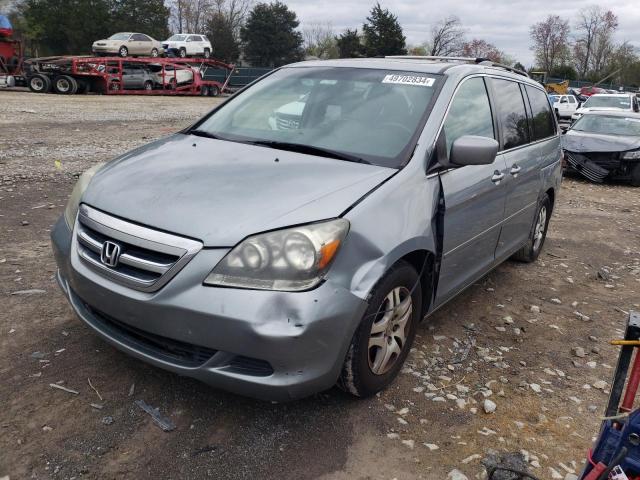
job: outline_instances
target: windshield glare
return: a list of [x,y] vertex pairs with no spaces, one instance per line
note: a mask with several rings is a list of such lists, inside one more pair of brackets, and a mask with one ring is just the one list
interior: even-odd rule
[[611,135],[636,136],[640,136],[640,118],[632,118],[616,116],[590,115],[584,115],[576,122],[572,128],[574,130],[592,133]]
[[630,109],[630,101],[629,97],[613,96],[591,96],[585,103],[583,107],[593,108],[594,107],[620,108],[621,109]]
[[224,139],[243,142],[267,141],[292,143],[320,148],[351,155],[377,165],[400,168],[407,159],[417,131],[433,96],[438,75],[356,68],[291,67],[278,70],[229,101],[195,128]]
[[173,35],[167,40],[172,41],[182,41],[185,39],[186,35],[185,35],[175,34],[177,35]]
[[117,33],[108,38],[111,40],[128,40],[130,36],[130,34],[126,33]]

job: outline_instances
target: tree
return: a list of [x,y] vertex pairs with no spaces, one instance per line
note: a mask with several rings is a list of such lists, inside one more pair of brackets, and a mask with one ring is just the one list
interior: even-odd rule
[[419,45],[408,46],[408,55],[417,56],[425,56],[429,54],[428,49],[427,51],[428,46],[423,44]]
[[613,35],[618,25],[617,17],[610,11],[604,11],[598,6],[593,5],[580,13],[577,28],[579,32],[574,45],[574,61],[581,78],[589,78],[596,79],[605,69],[608,58],[614,50]]
[[485,58],[497,63],[503,63],[507,64],[511,62],[506,54],[500,50],[494,45],[482,39],[475,38],[470,41],[463,44],[462,49],[462,55],[466,57],[481,58]]
[[336,44],[340,58],[352,58],[363,57],[365,54],[365,49],[362,43],[359,35],[357,29],[353,30],[348,29],[337,37],[336,38]]
[[[112,31],[125,31],[142,32],[156,39],[161,40],[166,39],[169,34],[169,22],[170,10],[165,5],[163,0],[110,0],[111,6],[111,25]],[[80,4],[83,0],[75,0]],[[94,0],[84,0],[85,1],[96,1]]]
[[544,20],[535,24],[530,27],[530,35],[533,42],[531,49],[534,51],[537,64],[544,71],[550,72],[567,62],[569,57],[568,38],[570,31],[569,22],[556,15],[550,15]]
[[257,4],[249,14],[246,23],[241,29],[241,38],[244,45],[245,55],[250,64],[273,67],[277,67],[291,62],[300,60],[303,56],[302,44],[303,44],[302,34],[295,30],[299,25],[296,14],[278,0],[271,4],[262,3]]
[[305,51],[306,55],[324,59],[334,58],[338,58],[339,54],[336,40],[331,23],[309,23],[303,30],[303,35]]
[[209,39],[212,45],[212,49],[211,53],[212,57],[222,60],[229,63],[235,63],[239,57],[240,53],[240,48],[232,27],[227,17],[220,13],[214,13],[207,22],[206,27],[207,38]]
[[396,16],[390,13],[388,9],[383,10],[378,2],[372,9],[369,17],[366,19],[368,23],[363,25],[364,38],[368,56],[402,55],[406,54],[406,39]]
[[460,54],[464,40],[464,36],[465,32],[458,17],[454,16],[449,16],[434,25],[431,30],[431,38],[429,42],[430,48],[430,55],[435,56],[448,56]]
[[514,63],[513,68],[514,68],[521,71],[526,72],[527,70],[525,66],[521,63],[518,61]]

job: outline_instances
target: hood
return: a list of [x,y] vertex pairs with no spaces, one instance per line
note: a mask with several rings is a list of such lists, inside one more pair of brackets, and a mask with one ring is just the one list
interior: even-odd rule
[[640,148],[640,138],[636,136],[628,136],[612,135],[596,134],[588,132],[582,132],[575,130],[569,130],[562,138],[562,145],[565,150],[579,153],[592,152],[620,152]]
[[606,111],[615,111],[628,110],[626,109],[615,107],[581,107],[576,110],[576,114],[577,113],[583,114],[587,112]]
[[247,236],[258,232],[336,217],[376,186],[395,173],[395,169],[349,162],[263,147],[178,134],[142,147],[109,163],[95,175],[81,201],[108,213],[154,228],[202,240],[206,246],[231,247]]

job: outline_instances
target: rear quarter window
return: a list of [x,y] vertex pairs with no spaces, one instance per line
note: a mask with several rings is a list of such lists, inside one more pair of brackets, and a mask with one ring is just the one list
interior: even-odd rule
[[554,117],[548,102],[546,100],[546,94],[537,88],[526,85],[525,88],[530,104],[532,113],[533,135],[533,140],[539,140],[556,135],[556,129]]

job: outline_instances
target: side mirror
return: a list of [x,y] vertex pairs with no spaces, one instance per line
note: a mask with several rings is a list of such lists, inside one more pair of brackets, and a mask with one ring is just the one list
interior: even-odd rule
[[465,135],[455,140],[452,145],[449,162],[457,166],[474,165],[483,165],[493,163],[497,154],[499,147],[498,142],[494,139],[479,136]]

